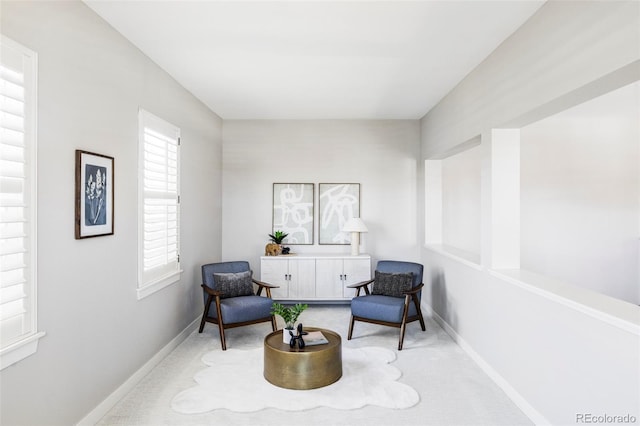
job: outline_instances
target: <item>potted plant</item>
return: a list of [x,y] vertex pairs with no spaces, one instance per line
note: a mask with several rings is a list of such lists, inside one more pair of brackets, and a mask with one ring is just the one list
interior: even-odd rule
[[269,234],[269,238],[271,242],[266,246],[265,251],[265,255],[272,255],[287,254],[289,253],[289,249],[282,246],[282,241],[289,235],[279,230],[274,232],[274,234]]
[[280,316],[284,320],[285,324],[285,328],[283,331],[283,343],[289,343],[290,337],[289,331],[295,333],[295,324],[297,320],[300,315],[308,306],[307,304],[302,304],[298,303],[292,306],[287,307],[277,302],[273,302],[271,309],[271,314]]

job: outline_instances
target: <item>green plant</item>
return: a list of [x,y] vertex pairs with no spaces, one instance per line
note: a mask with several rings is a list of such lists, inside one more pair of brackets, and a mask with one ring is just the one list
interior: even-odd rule
[[275,243],[277,244],[281,244],[282,242],[288,235],[283,232],[278,230],[273,234],[269,234],[270,240]]
[[301,304],[299,303],[292,306],[287,307],[277,302],[273,302],[271,309],[271,314],[280,316],[284,321],[287,329],[293,329],[296,321],[300,315],[304,310],[308,308],[308,304]]

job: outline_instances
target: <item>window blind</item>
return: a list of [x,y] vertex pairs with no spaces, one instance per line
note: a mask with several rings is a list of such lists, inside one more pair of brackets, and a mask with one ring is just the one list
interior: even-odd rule
[[36,333],[35,261],[36,247],[35,226],[36,222],[35,189],[36,180],[35,147],[35,55],[31,52],[26,55],[22,48],[2,37],[0,63],[0,348],[5,348]]
[[142,286],[146,286],[179,272],[179,155],[180,129],[145,111],[141,111],[142,141],[141,145],[142,173],[142,231],[141,235],[142,245]]

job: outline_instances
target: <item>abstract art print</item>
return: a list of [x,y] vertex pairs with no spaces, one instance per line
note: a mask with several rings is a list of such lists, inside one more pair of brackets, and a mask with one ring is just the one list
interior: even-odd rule
[[281,231],[288,235],[282,244],[299,245],[309,245],[313,244],[314,214],[314,184],[310,183],[273,183],[273,234],[277,231]]
[[319,183],[319,244],[336,245],[346,245],[350,244],[350,234],[346,232],[341,231],[348,220],[354,217],[360,217],[360,184],[354,183]]
[[114,179],[113,175],[114,167],[114,158],[80,150],[76,150],[76,186],[75,209],[75,238],[79,239],[114,234]]

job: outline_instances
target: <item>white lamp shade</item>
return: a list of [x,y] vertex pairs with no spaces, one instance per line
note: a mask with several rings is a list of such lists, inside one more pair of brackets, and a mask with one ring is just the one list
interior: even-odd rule
[[363,221],[359,218],[350,218],[344,226],[342,230],[344,232],[368,232],[368,230],[366,226]]

